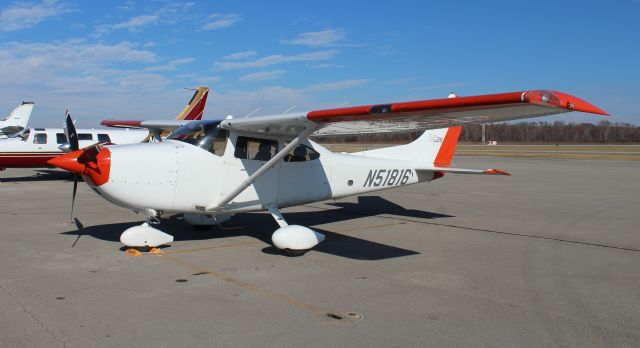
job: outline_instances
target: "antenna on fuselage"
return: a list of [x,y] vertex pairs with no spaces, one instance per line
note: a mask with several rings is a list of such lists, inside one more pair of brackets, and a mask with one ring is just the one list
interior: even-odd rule
[[283,114],[286,114],[290,111],[294,109],[297,105],[294,105],[290,107],[290,108],[283,112]]
[[245,116],[243,117],[246,118],[247,118],[254,114],[262,108],[259,107],[255,109],[251,112]]

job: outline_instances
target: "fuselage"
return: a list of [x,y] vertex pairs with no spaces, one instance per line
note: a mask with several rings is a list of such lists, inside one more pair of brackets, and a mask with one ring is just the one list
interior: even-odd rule
[[[20,134],[10,138],[0,140],[0,168],[32,168],[51,167],[47,163],[47,161],[65,152],[63,150],[68,143],[63,129],[47,128],[29,128]],[[97,143],[112,143],[119,144],[138,143],[144,140],[148,136],[148,132],[143,130],[80,129],[78,131],[79,143],[81,148],[89,146]]]
[[255,134],[232,133],[226,140],[226,144],[216,144],[217,148],[208,150],[182,141],[168,140],[158,143],[106,146],[110,154],[110,167],[108,171],[108,179],[98,185],[87,177],[87,182],[106,199],[118,205],[137,211],[149,209],[171,213],[215,214],[262,210],[271,204],[283,207],[336,198],[432,180],[433,174],[416,171],[409,161],[374,158],[358,155],[333,153],[316,143],[309,141],[303,143],[305,155],[296,157],[296,151],[273,167],[224,207],[223,211],[207,212],[205,207],[213,205],[237,187],[261,166],[265,164],[268,158],[259,159],[258,143],[267,141],[271,147],[271,155],[285,146],[281,138],[256,138]]

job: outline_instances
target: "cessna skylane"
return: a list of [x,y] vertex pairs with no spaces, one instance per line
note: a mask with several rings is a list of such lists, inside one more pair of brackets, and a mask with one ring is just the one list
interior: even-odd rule
[[[272,236],[273,245],[291,255],[299,255],[312,248],[324,239],[323,235],[304,226],[288,225],[279,209],[287,207],[435,180],[449,174],[510,175],[499,169],[467,169],[450,167],[462,125],[506,121],[576,111],[604,115],[608,113],[587,102],[562,92],[543,90],[519,92],[351,107],[248,118],[193,121],[175,130],[162,142],[122,145],[98,145],[79,150],[77,144],[72,144],[74,151],[51,160],[50,164],[82,176],[89,185],[104,198],[115,204],[146,215],[146,223],[126,229],[119,239],[127,247],[151,249],[173,241],[173,237],[151,226],[160,224],[160,217],[169,214],[183,214],[186,222],[196,226],[220,224],[236,213],[268,210],[279,226]],[[408,144],[354,153],[333,153],[308,138],[313,135],[353,134],[408,131],[425,130],[416,140]],[[163,121],[146,121],[159,128]],[[119,121],[109,121],[102,124],[117,126]]]
[[[50,167],[47,161],[61,154],[69,151],[69,143],[66,133],[66,129],[40,128],[29,128],[10,138],[0,140],[0,171],[10,168],[37,168]],[[99,143],[123,144],[138,143],[160,138],[169,134],[162,134],[153,128],[145,129],[136,129],[135,125],[127,125],[125,120],[122,127],[135,129],[81,129],[76,131],[79,142],[79,149]],[[208,93],[208,87],[198,87],[186,107],[178,114],[171,127],[166,126],[164,128],[178,127],[192,120],[201,120]],[[21,113],[26,115],[27,120],[33,104],[23,103]],[[29,106],[29,113],[26,112],[25,106]],[[15,110],[9,118],[13,117]],[[165,120],[165,124],[171,121]]]
[[34,106],[34,102],[22,102],[19,106],[14,109],[7,117],[0,121],[0,139],[5,139],[12,136],[18,134],[25,129],[28,122]]

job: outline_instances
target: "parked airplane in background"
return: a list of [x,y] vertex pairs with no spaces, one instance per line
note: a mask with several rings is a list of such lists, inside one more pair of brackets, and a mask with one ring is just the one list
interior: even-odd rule
[[[446,173],[504,175],[509,174],[497,169],[474,170],[450,167],[462,125],[513,120],[576,111],[607,115],[604,111],[578,98],[557,91],[535,90],[531,91],[363,106],[237,119],[194,121],[176,130],[163,142],[125,145],[99,145],[75,151],[50,160],[50,164],[83,176],[86,182],[105,198],[115,204],[147,215],[147,222],[124,231],[120,238],[122,243],[131,247],[155,247],[173,241],[173,237],[149,225],[158,223],[161,215],[183,213],[186,221],[193,225],[212,225],[229,219],[234,213],[268,210],[280,227],[272,236],[273,244],[288,253],[299,254],[323,241],[324,236],[306,227],[287,224],[279,209],[286,207],[429,181],[443,177]],[[409,144],[349,154],[334,154],[308,138],[312,135],[353,134],[380,132],[407,132],[421,129],[425,131],[418,139]],[[152,121],[156,126],[160,126],[163,121]]]
[[[0,171],[9,168],[34,168],[51,167],[47,161],[69,150],[69,143],[64,129],[44,128],[30,128],[11,138],[0,140]],[[151,139],[150,132],[145,129],[78,129],[77,133],[80,149],[99,143],[127,144],[144,142]],[[194,120],[201,120],[208,93],[208,87],[198,87],[186,107],[179,113],[174,122],[175,128]],[[144,128],[142,127],[126,127],[130,128]],[[156,133],[159,138],[162,134]],[[165,119],[166,123],[171,121]]]
[[5,139],[9,137],[13,136],[19,133],[25,129],[27,125],[34,106],[34,102],[22,102],[19,106],[14,109],[6,118],[0,121],[0,139]]

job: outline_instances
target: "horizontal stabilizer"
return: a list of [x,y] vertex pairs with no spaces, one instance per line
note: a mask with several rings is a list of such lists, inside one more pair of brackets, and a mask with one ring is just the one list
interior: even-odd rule
[[482,170],[472,169],[458,168],[444,167],[429,165],[420,166],[416,167],[416,171],[422,171],[447,173],[460,174],[468,174],[491,175],[505,175],[510,176],[511,174],[507,172],[497,169],[486,169]]

